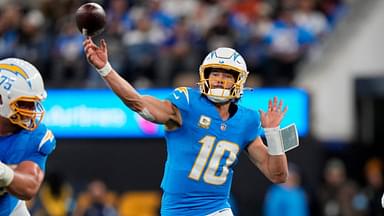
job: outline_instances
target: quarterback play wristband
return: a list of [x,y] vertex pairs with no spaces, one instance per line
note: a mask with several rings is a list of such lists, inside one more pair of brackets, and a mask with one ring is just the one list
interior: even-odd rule
[[6,187],[10,185],[12,181],[14,176],[14,172],[10,167],[6,165],[1,162],[0,163],[0,187]]
[[280,155],[284,154],[285,151],[284,150],[283,141],[281,135],[279,126],[275,128],[264,128],[264,130],[267,142],[268,149],[268,153],[271,155]]
[[112,68],[109,62],[107,62],[103,68],[99,69],[96,68],[96,71],[103,77],[107,76],[110,72],[111,72]]

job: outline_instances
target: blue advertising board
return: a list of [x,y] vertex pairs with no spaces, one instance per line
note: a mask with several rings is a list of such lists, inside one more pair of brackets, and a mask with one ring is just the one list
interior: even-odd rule
[[[48,97],[44,104],[46,112],[43,122],[51,129],[58,138],[153,138],[162,137],[164,133],[163,126],[154,124],[145,120],[125,106],[115,94],[110,89],[100,89],[90,90],[86,89],[70,90],[63,90],[53,89],[48,91]],[[309,115],[309,101],[308,94],[301,89],[285,88],[283,89],[256,89],[252,91],[245,91],[244,95],[239,103],[254,110],[262,109],[267,110],[268,100],[274,96],[281,98],[288,107],[288,111],[281,125],[283,127],[294,122],[297,126],[300,136],[304,136],[308,133]],[[162,99],[166,98],[173,89],[147,89],[138,91],[142,94],[149,95]]]

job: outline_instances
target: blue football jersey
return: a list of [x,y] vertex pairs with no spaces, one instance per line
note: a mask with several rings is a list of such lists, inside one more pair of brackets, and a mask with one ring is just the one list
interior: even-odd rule
[[[44,124],[40,124],[38,128],[33,131],[22,130],[14,134],[7,136],[0,136],[0,160],[5,164],[12,165],[16,165],[24,161],[33,161],[44,171],[47,157],[55,148],[56,142],[54,137],[51,131],[46,128]],[[0,197],[0,216],[6,216],[10,215],[19,200],[14,196],[6,192],[1,192]]]
[[215,105],[211,102],[196,89],[182,87],[174,90],[167,99],[178,108],[181,114],[182,122],[182,126],[176,130],[166,131],[165,135],[167,146],[167,159],[165,167],[165,171],[162,182],[163,195],[161,211],[162,215],[205,215],[221,209],[230,207],[228,201],[231,185],[234,165],[237,163],[238,157],[242,150],[259,136],[261,131],[261,125],[258,113],[253,110],[239,106],[235,114],[225,121],[221,117]]

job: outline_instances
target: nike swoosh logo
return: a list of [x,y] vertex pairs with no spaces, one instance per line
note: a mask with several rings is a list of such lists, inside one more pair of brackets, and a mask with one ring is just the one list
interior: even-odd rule
[[177,96],[174,92],[173,94],[176,99],[179,99],[180,97],[181,96]]

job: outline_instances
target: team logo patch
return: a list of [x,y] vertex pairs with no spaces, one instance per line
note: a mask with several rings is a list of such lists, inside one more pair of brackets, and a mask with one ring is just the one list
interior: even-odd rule
[[189,98],[188,89],[185,87],[178,87],[180,88],[176,88],[174,94],[173,92],[173,96],[176,97],[174,98],[178,100],[180,97],[180,95],[176,94],[177,92],[182,93],[184,94],[188,104],[189,104]]
[[211,118],[207,117],[208,116],[201,115],[200,118],[198,126],[202,128],[205,128],[206,129],[210,127],[211,122]]

